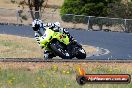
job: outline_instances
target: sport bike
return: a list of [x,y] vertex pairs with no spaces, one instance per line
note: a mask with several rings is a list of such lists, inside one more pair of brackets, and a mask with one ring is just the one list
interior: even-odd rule
[[56,56],[58,56],[64,59],[71,59],[75,57],[79,59],[85,59],[86,57],[86,53],[84,49],[83,50],[82,45],[76,42],[71,42],[70,43],[69,38],[66,34],[58,32],[53,31],[52,29],[46,28],[46,29],[42,37],[40,37],[40,45],[46,49],[50,51]]

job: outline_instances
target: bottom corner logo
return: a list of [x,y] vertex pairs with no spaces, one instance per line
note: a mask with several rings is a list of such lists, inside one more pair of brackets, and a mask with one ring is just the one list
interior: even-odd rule
[[126,83],[130,83],[131,79],[131,76],[128,74],[88,74],[81,76],[77,76],[76,80],[78,84],[83,85],[87,83],[117,83],[115,84],[119,83],[118,84]]

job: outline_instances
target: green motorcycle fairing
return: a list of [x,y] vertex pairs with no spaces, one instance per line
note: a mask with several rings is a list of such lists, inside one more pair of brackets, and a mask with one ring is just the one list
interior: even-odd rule
[[69,37],[65,34],[58,32],[56,32],[48,28],[47,28],[43,36],[39,37],[40,41],[40,46],[44,47],[46,47],[44,48],[49,50],[48,45],[53,39],[56,39],[61,42],[65,44],[66,45],[67,45],[71,42],[69,42]]

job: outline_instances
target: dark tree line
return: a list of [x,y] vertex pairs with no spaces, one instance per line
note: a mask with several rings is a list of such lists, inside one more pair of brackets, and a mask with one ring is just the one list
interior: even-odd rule
[[[60,10],[62,20],[68,22],[80,23],[84,23],[86,24],[88,23],[88,19],[89,19],[87,16],[95,16],[95,18],[90,18],[89,24],[89,25],[92,30],[92,25],[98,25],[101,31],[103,25],[107,26],[120,25],[124,25],[126,29],[132,29],[132,25],[131,27],[132,21],[130,20],[125,21],[128,23],[124,23],[124,20],[122,19],[131,19],[132,17],[132,2],[125,2],[125,3],[121,0],[65,0],[63,6],[61,8],[61,12]],[[101,19],[103,18],[99,19],[100,18],[96,19],[96,17],[107,17],[118,18],[122,18],[120,19],[116,19],[110,20],[107,18]],[[82,15],[80,16],[74,16],[76,15]],[[69,15],[65,15],[65,14],[69,14]],[[74,14],[75,15],[70,15],[72,14]]]
[[132,18],[132,3],[130,2],[124,3],[126,4],[122,3],[122,0],[65,0],[63,5],[61,9],[61,13],[62,15],[65,14],[72,14],[79,15],[94,16],[110,17],[128,18]]

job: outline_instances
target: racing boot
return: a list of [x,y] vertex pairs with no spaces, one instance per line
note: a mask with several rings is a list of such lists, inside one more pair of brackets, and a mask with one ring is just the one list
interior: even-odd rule
[[44,53],[44,57],[47,61],[47,59],[53,59],[51,58],[56,57],[53,53],[47,50],[45,50]]

